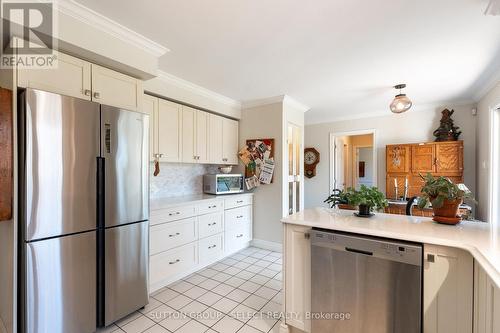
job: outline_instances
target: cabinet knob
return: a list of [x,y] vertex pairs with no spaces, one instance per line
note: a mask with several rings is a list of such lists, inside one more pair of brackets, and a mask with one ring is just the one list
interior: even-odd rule
[[91,96],[91,91],[89,89],[85,89],[84,91],[84,95],[87,96]]
[[93,96],[94,98],[99,99],[100,97],[100,93],[98,92],[94,92]]

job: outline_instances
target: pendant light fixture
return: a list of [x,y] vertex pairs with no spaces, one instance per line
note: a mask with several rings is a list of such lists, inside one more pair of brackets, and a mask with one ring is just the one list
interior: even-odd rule
[[399,94],[396,95],[394,99],[390,104],[390,108],[393,113],[402,113],[407,111],[411,108],[412,104],[411,100],[406,96],[406,94],[401,93],[401,89],[404,89],[406,86],[406,84],[399,84],[393,87],[396,89],[399,89]]

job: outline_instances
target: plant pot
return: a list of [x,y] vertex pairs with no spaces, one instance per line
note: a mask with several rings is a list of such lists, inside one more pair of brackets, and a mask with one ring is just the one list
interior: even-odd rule
[[434,216],[435,216],[434,220],[441,223],[450,224],[455,224],[460,223],[461,219],[459,215],[459,207],[462,203],[462,199],[451,200],[445,199],[442,207],[439,208],[433,207]]
[[371,207],[366,205],[359,205],[358,210],[359,208],[359,215],[364,216],[370,216],[371,214]]
[[338,208],[340,209],[351,210],[356,210],[356,207],[353,206],[348,204],[338,204]]

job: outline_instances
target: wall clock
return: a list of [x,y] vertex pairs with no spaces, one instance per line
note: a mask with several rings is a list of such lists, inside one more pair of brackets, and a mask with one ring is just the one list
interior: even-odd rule
[[304,162],[305,176],[309,178],[313,178],[316,174],[316,167],[320,160],[320,153],[314,148],[305,148],[304,151]]

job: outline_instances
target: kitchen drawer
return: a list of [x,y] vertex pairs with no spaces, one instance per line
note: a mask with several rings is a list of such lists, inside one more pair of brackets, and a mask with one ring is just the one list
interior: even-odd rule
[[195,267],[198,261],[197,258],[198,250],[197,241],[177,248],[154,255],[150,256],[150,285],[156,285],[169,278],[181,273],[186,272]]
[[198,222],[199,238],[202,238],[217,234],[224,230],[223,225],[223,217],[222,213],[216,213],[212,214],[208,214],[204,215],[198,217]]
[[185,206],[179,206],[166,209],[155,210],[151,211],[150,218],[150,225],[160,224],[161,223],[184,219],[195,216],[196,214],[195,205],[187,205]]
[[223,201],[221,200],[215,200],[213,201],[208,201],[200,203],[197,206],[199,216],[200,215],[211,213],[221,212],[223,209]]
[[241,196],[229,197],[224,199],[224,207],[225,209],[229,209],[237,207],[239,207],[252,204],[252,196],[250,195],[243,195],[245,196]]
[[198,239],[196,218],[192,217],[184,220],[154,225],[150,227],[150,253],[151,255],[159,253],[194,241]]
[[240,226],[237,228],[225,231],[225,246],[226,252],[231,253],[236,251],[245,247],[248,242],[252,239],[252,223],[247,223],[247,224]]
[[200,264],[211,262],[215,261],[223,256],[223,233],[221,233],[216,235],[206,238],[200,240],[198,248],[199,254],[199,260]]
[[251,222],[252,220],[252,206],[251,205],[230,209],[224,212],[225,216],[224,217],[225,225],[226,229],[232,229]]

